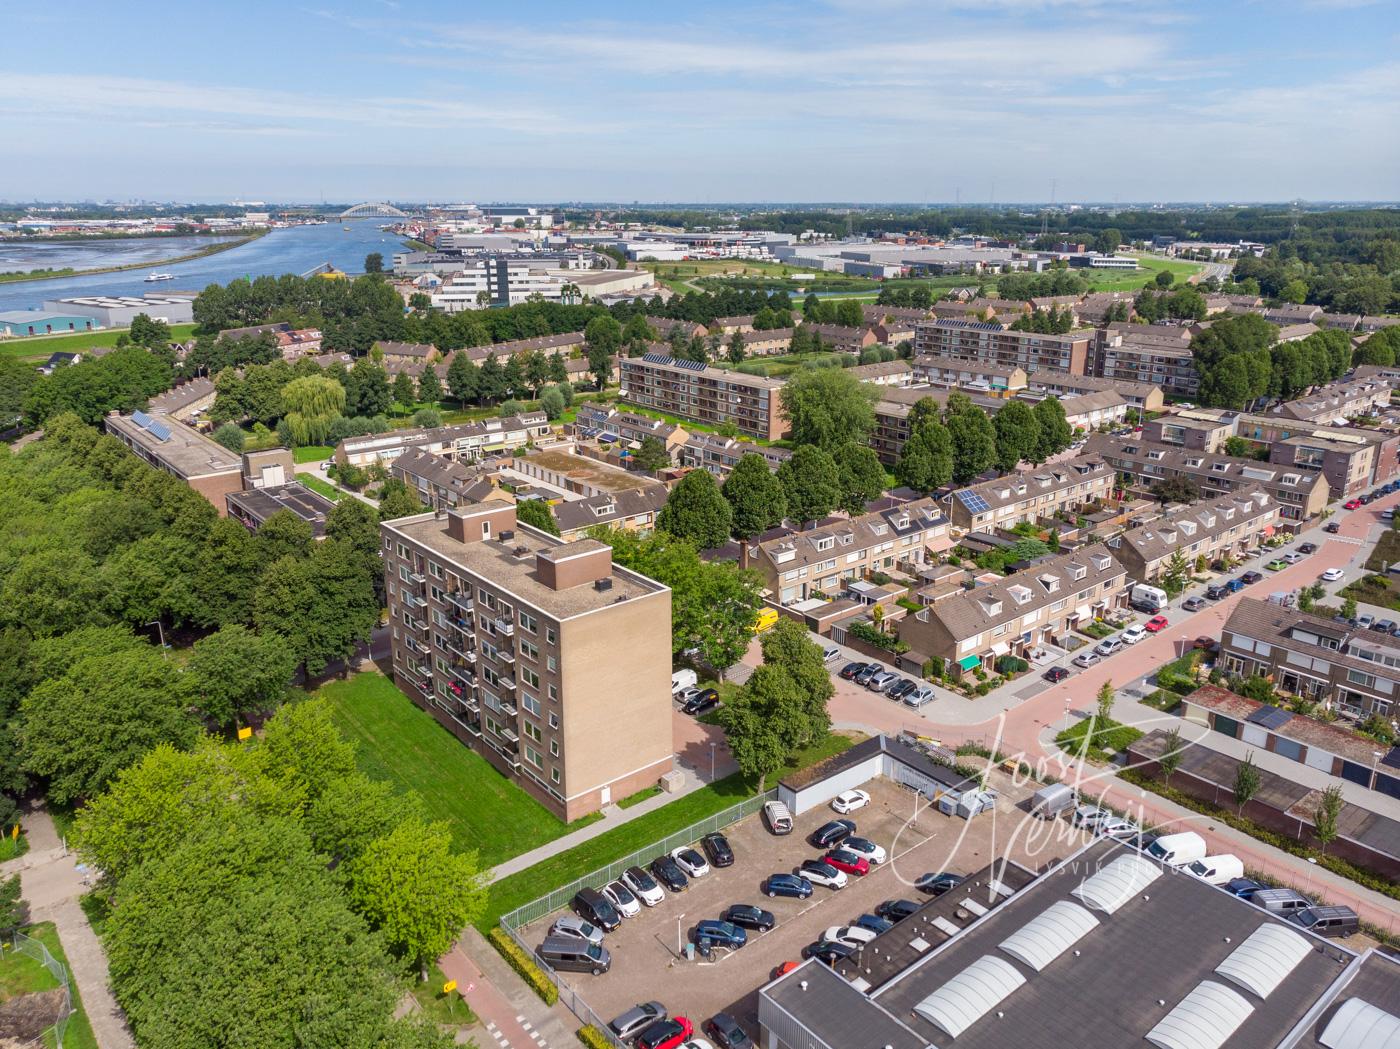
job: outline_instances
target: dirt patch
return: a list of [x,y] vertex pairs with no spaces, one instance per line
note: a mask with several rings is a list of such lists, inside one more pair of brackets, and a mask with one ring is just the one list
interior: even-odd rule
[[64,1016],[65,1002],[65,993],[60,987],[46,991],[25,994],[0,1003],[0,1049],[16,1049],[31,1046],[43,1032],[58,1022]]

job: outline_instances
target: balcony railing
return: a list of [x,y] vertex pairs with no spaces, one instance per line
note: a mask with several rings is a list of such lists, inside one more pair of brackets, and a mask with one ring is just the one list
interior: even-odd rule
[[429,625],[427,621],[423,620],[410,618],[407,625],[412,630],[420,634],[426,635],[429,630]]
[[402,595],[405,604],[411,609],[421,609],[427,607],[427,602],[425,598],[410,590],[404,589]]
[[447,601],[465,613],[471,613],[474,609],[474,602],[468,594],[461,592],[451,592],[446,595]]
[[498,617],[495,620],[495,625],[499,633],[509,637],[514,636],[515,630],[515,624],[513,621]]
[[507,665],[513,665],[516,660],[516,654],[512,649],[506,648],[497,648],[496,655],[499,661]]
[[426,583],[426,576],[420,572],[410,573],[410,580],[414,583],[421,586]]
[[469,665],[449,664],[449,672],[451,676],[460,682],[468,686],[475,686],[477,679],[475,670]]
[[516,690],[517,684],[514,678],[506,677],[498,677],[497,683],[501,688],[509,690]]
[[475,664],[477,658],[476,651],[471,647],[464,644],[460,644],[454,640],[447,638],[441,638],[443,647],[464,661]]
[[421,654],[428,654],[429,650],[427,647],[410,635],[405,637],[405,642],[406,646],[410,651]]

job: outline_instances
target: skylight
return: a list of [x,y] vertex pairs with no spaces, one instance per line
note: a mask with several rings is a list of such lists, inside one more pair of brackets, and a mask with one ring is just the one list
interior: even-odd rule
[[1044,969],[1076,942],[1099,924],[1099,920],[1085,908],[1068,900],[1058,900],[998,945],[1001,950],[1038,972]]
[[1351,997],[1343,1002],[1325,1028],[1318,1041],[1329,1049],[1400,1049],[1400,1018],[1359,998]]
[[952,978],[914,1007],[914,1011],[952,1038],[956,1038],[1026,982],[1025,978],[1009,962],[992,955],[984,955]]
[[1248,937],[1215,969],[1216,973],[1244,989],[1252,992],[1262,999],[1268,997],[1310,951],[1310,945],[1303,936],[1272,921],[1262,925]]
[[1222,984],[1211,981],[1203,981],[1145,1035],[1147,1041],[1164,1049],[1219,1049],[1254,1011],[1248,1000]]
[[1110,914],[1114,913],[1162,874],[1161,867],[1139,855],[1126,855],[1115,860],[1082,882],[1072,893],[1091,908]]

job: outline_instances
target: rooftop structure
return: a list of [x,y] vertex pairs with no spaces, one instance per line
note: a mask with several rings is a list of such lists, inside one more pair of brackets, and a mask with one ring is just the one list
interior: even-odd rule
[[242,488],[241,457],[188,426],[169,419],[157,419],[142,411],[136,411],[127,416],[114,411],[105,418],[105,430],[121,440],[146,462],[183,480],[207,498],[222,514],[226,513],[225,496]]

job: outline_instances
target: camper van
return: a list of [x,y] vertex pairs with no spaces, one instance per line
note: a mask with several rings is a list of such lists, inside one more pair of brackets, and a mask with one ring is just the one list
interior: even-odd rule
[[1147,848],[1147,854],[1167,866],[1180,868],[1205,857],[1206,845],[1202,837],[1194,832],[1183,832],[1160,837]]
[[1048,785],[1040,789],[1032,798],[1031,813],[1038,818],[1047,820],[1058,818],[1060,814],[1073,808],[1077,801],[1077,795],[1074,789],[1068,785],[1062,783]]
[[1243,877],[1243,862],[1237,857],[1230,854],[1204,857],[1185,866],[1185,872],[1214,886],[1221,886],[1236,878]]
[[1154,614],[1159,613],[1167,606],[1168,596],[1165,591],[1159,588],[1144,584],[1136,584],[1130,589],[1129,600],[1131,607],[1139,611]]

